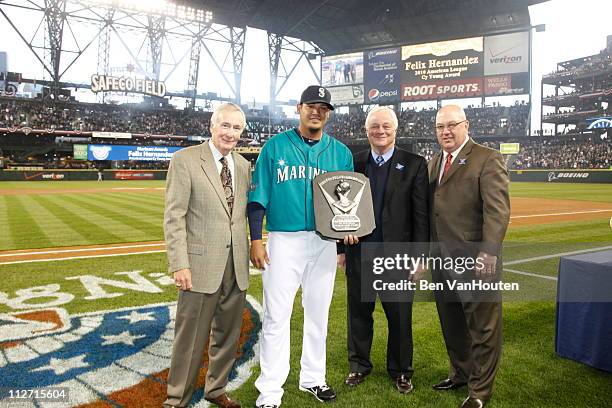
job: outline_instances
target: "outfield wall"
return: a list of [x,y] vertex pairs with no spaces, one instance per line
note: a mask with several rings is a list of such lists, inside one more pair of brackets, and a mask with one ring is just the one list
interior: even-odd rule
[[[612,183],[612,170],[555,170],[546,169],[542,170],[510,170],[511,181],[522,182],[580,183]],[[72,181],[97,180],[97,170],[61,170],[57,169],[33,170],[14,170],[0,170],[0,181],[53,181],[61,180]],[[104,180],[165,180],[167,172],[166,170],[105,170],[103,174]]]
[[[55,169],[33,170],[0,170],[0,181],[75,181],[98,180],[98,171],[94,169],[92,170],[65,170]],[[166,170],[103,170],[103,180],[165,180],[167,172]]]
[[612,170],[597,169],[591,170],[559,170],[544,169],[540,170],[510,170],[510,177],[511,181],[520,182],[540,182],[563,183],[612,183]]

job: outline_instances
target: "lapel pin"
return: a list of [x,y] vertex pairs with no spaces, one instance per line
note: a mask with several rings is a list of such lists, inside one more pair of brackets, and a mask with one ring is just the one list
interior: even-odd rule
[[397,163],[396,165],[396,169],[402,171],[403,171],[403,170],[405,166],[403,164]]
[[467,159],[465,158],[460,158],[459,161],[458,165],[459,163],[459,165],[463,165],[467,164]]

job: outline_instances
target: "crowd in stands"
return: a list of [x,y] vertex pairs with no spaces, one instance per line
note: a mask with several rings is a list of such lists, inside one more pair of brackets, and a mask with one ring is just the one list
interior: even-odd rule
[[[48,129],[87,132],[95,131],[108,132],[127,132],[137,134],[189,136],[189,135],[210,136],[210,112],[170,109],[145,109],[132,106],[92,104],[60,103],[53,105],[44,105],[39,101],[8,100],[0,102],[0,128],[15,128]],[[479,108],[466,108],[466,115],[470,118],[471,134],[478,136],[525,135],[529,114],[529,104],[519,104],[510,107],[494,106]],[[434,137],[433,131],[436,111],[432,108],[419,111],[405,110],[399,114],[400,127],[397,135],[409,137]],[[328,124],[327,132],[341,139],[355,139],[366,138],[364,125],[366,113],[360,110],[349,114],[333,114]],[[293,119],[250,116],[247,121],[246,138],[263,143],[272,135],[297,125],[297,121]]]
[[[507,164],[509,169],[612,169],[612,143],[608,138],[600,139],[593,138],[579,139],[564,137],[560,139],[552,137],[526,137],[507,140],[503,142],[518,142],[520,146],[520,154],[510,156]],[[88,169],[97,168],[98,164],[90,162],[71,160],[56,154],[48,153],[34,160],[34,164],[44,163],[44,168],[59,169]],[[168,162],[127,161],[114,163],[117,169],[167,169]],[[414,152],[422,156],[428,161],[440,150],[437,142],[433,141],[418,141],[412,145]],[[476,138],[476,141],[488,147],[499,150],[499,141],[488,138]],[[7,164],[14,162],[12,155],[4,155]],[[0,157],[3,153],[0,149]]]
[[521,142],[521,148],[520,152],[509,165],[510,168],[523,169],[537,169],[541,168],[560,169],[583,169],[592,168],[609,169],[612,165],[612,145],[608,139],[594,141],[589,139],[584,141],[574,140],[557,140],[553,139],[549,140],[544,139],[532,141]]
[[[141,135],[130,139],[104,140],[87,137],[87,143],[109,143],[175,146],[183,147],[198,143],[202,140],[188,140],[187,135],[209,136],[210,112],[199,112],[165,109],[149,109],[111,105],[60,103],[54,106],[43,106],[41,101],[0,100],[0,128],[17,128],[128,132]],[[510,168],[524,169],[535,168],[610,168],[611,149],[608,140],[572,140],[567,137],[560,139],[550,137],[524,138],[529,120],[529,105],[523,103],[507,107],[497,105],[480,108],[468,106],[466,113],[470,123],[470,135],[480,142],[497,149],[499,138],[518,137],[521,144],[521,153],[513,157],[508,164]],[[411,144],[417,152],[429,160],[438,150],[434,129],[436,109],[404,110],[399,115],[398,137]],[[247,117],[247,127],[240,146],[256,146],[264,143],[272,135],[297,126],[297,120],[278,117],[270,118],[255,115]],[[365,144],[365,121],[367,113],[360,109],[347,114],[333,114],[326,128],[327,133],[346,141],[357,140]],[[55,144],[68,156],[72,142],[50,134],[32,134],[25,138],[18,131],[2,136],[3,145],[22,146],[26,144],[36,149]],[[95,164],[64,160],[55,155],[42,159],[52,168],[93,168]],[[167,163],[125,162],[118,165],[134,169],[166,168]],[[170,138],[168,135],[183,136]]]
[[[602,140],[593,140],[589,138],[581,140],[570,139],[566,138],[560,139],[552,137],[544,138],[524,138],[510,140],[520,144],[520,153],[509,157],[508,169],[608,169],[612,167],[612,144],[607,138]],[[429,161],[439,149],[436,142],[418,142],[415,151]],[[478,142],[488,147],[499,150],[499,142],[484,139],[477,139]]]
[[[489,106],[481,108],[469,107],[464,110],[470,122],[470,134],[478,137],[491,136],[523,136],[527,134],[530,109],[529,105],[524,103],[508,107],[500,106]],[[399,115],[398,119],[399,123],[398,137],[434,138],[435,117],[437,110],[432,108],[418,111],[412,110],[403,110]],[[334,114],[328,123],[327,132],[341,139],[358,139],[366,137],[365,124],[366,113],[360,111],[356,113],[344,114]]]
[[145,109],[121,105],[69,103],[57,103],[53,105],[44,105],[39,101],[12,100],[0,103],[0,128],[25,127],[36,129],[47,129],[81,131],[122,132],[167,135],[203,135],[208,134],[211,114],[207,112],[197,112],[189,110],[163,109]]
[[608,49],[604,49],[599,54],[591,56],[585,60],[571,61],[567,62],[566,67],[554,71],[548,74],[544,75],[544,78],[557,77],[562,77],[587,74],[606,72],[612,71],[612,55]]

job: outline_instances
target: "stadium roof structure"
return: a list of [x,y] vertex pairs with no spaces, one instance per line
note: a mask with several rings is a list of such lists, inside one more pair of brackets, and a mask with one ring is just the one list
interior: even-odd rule
[[213,22],[231,26],[242,27],[247,26],[265,30],[280,35],[311,41],[316,44],[328,55],[357,50],[403,44],[410,44],[524,29],[531,27],[528,6],[549,0],[409,0],[405,1],[322,0],[309,1],[283,0],[176,0],[182,3],[211,10],[214,16]]

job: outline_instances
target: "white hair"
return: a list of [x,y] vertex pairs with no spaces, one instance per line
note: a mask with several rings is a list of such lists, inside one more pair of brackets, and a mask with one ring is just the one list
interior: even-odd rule
[[391,115],[395,130],[396,129],[398,128],[398,120],[395,111],[391,108],[387,106],[376,106],[370,110],[367,115],[365,123],[366,128],[367,128],[372,114],[377,113],[375,112],[383,111],[387,112]]
[[246,117],[243,111],[239,105],[233,103],[227,102],[229,103],[224,103],[218,106],[213,113],[211,117],[211,127],[215,126],[219,120],[219,116],[226,112],[238,112],[241,114],[242,122],[242,127],[245,128],[246,126]]

